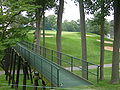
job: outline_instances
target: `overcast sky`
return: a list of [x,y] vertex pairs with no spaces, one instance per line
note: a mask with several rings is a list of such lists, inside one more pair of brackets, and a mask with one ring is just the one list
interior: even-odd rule
[[[65,0],[66,3],[65,3],[64,7],[63,20],[70,20],[68,21],[73,20],[78,20],[80,16],[79,13],[79,6],[76,6],[73,1],[69,0]],[[48,11],[46,11],[46,16],[53,14],[54,14],[54,11],[52,10]],[[106,18],[110,21],[111,20],[113,20],[113,16],[110,16]],[[86,19],[89,18],[93,17],[91,16],[93,15],[86,15]]]

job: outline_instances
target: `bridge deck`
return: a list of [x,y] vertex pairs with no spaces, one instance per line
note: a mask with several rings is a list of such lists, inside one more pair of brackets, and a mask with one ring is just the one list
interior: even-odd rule
[[44,75],[54,86],[65,87],[72,87],[84,85],[92,85],[91,83],[86,80],[82,79],[84,78],[79,77],[68,71],[56,64],[48,60],[37,54],[32,51],[29,50],[24,46],[19,43],[18,43],[15,48],[18,53],[26,60],[27,60],[28,63],[34,68],[36,68],[36,70]]

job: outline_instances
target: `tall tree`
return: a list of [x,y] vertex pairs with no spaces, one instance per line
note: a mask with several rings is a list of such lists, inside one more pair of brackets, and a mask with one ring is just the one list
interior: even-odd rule
[[100,80],[103,80],[104,78],[104,70],[103,72],[104,68],[104,27],[105,21],[104,16],[105,18],[104,13],[104,0],[101,0],[101,25],[100,23],[101,29],[101,35],[100,39],[101,37],[100,41],[101,39],[100,46]]
[[114,36],[113,49],[112,64],[112,68],[111,83],[114,84],[118,84],[119,82],[119,53],[120,39],[120,1],[118,0],[114,0],[114,6],[113,4],[114,10]]
[[98,16],[99,20],[98,18],[99,21],[96,22],[100,22],[100,30],[101,34],[100,32],[101,37],[100,50],[100,79],[103,80],[104,78],[104,74],[103,69],[104,71],[103,67],[104,69],[104,40],[105,28],[105,24],[104,26],[105,22],[105,16],[109,15],[110,11],[109,11],[111,8],[111,0],[93,0],[95,1],[91,0],[85,0],[87,4],[86,4],[88,11],[91,11],[89,12],[94,14],[94,12],[98,12],[99,18]]
[[[89,19],[87,19],[86,24],[86,31],[89,33],[94,33],[100,35],[101,33],[100,24],[101,26],[101,19],[100,14],[102,13],[96,13],[93,18]],[[110,30],[110,24],[105,18],[105,25],[104,23],[105,27],[104,25],[105,30],[104,28],[104,34],[107,35]]]
[[36,49],[39,53],[40,40],[40,36],[41,32],[40,28],[41,24],[42,12],[42,8],[40,1],[41,0],[36,0],[36,2],[35,2],[37,6],[41,6],[41,7],[36,8],[36,12],[35,10],[36,14],[35,13],[36,21],[36,25],[35,38],[35,42],[33,42],[39,46],[35,48],[39,48],[37,49]]
[[87,67],[87,62],[86,64],[87,58],[87,54],[86,41],[86,36],[85,23],[85,18],[84,7],[83,0],[79,0],[79,4],[80,16],[80,26],[81,34],[82,48],[82,60],[84,60],[82,63],[82,77],[86,78],[87,80],[87,71],[86,73]]
[[45,13],[44,11],[43,18],[43,24],[42,29],[43,27],[43,45],[45,48]]
[[[64,0],[59,0],[59,6],[57,16],[57,30],[56,39],[56,43],[57,51],[60,52],[62,48],[61,39],[62,25],[62,19],[64,6]],[[60,66],[61,64],[61,59],[60,61],[61,57],[61,56],[58,52],[57,57],[59,58],[57,62]]]
[[36,11],[36,16],[35,14],[36,18],[36,27],[35,36],[34,43],[37,44],[38,47],[36,47],[37,49],[37,53],[40,49],[39,50],[40,43],[41,29],[41,25],[42,17],[44,13],[44,11],[50,8],[54,7],[55,3],[55,0],[35,0],[36,7],[37,5],[38,7],[37,6],[35,13]]

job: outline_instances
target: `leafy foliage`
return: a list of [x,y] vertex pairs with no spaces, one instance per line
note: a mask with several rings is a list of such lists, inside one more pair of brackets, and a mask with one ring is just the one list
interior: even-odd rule
[[[100,29],[101,19],[100,21],[101,17],[100,19],[100,14],[96,14],[95,16],[94,14],[94,18],[90,19],[87,20],[86,26],[87,32],[99,34],[100,36]],[[105,30],[104,28],[105,32],[105,34],[106,36],[109,31],[110,29],[110,24],[106,19],[105,22]]]
[[45,20],[45,29],[48,30],[56,29],[57,17],[54,15],[50,15],[46,17]]
[[81,31],[80,30],[78,22],[73,20],[71,21],[67,21],[66,19],[63,23],[63,27],[62,27],[64,31],[77,32]]

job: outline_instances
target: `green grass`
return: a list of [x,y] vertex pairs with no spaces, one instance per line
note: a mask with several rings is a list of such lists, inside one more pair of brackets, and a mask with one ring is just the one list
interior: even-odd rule
[[[9,81],[5,80],[5,75],[0,75],[0,90],[8,90],[6,89],[10,90],[14,90],[16,89],[12,89],[11,86],[8,86],[8,82]],[[24,75],[20,75],[20,80],[19,84],[22,85],[22,81],[23,79],[22,76]],[[27,80],[27,85],[31,85],[30,80]],[[20,85],[19,90],[22,90],[22,87]],[[29,88],[29,90],[33,90],[31,89]]]
[[[79,32],[62,32],[62,52],[76,57],[81,58],[81,41],[80,36],[81,36]],[[87,51],[88,61],[94,63],[99,64],[100,50],[100,42],[96,41],[96,39],[100,39],[100,36],[95,34],[90,33],[86,33],[89,35],[94,35],[93,37],[89,36],[87,36]],[[86,89],[90,90],[94,89],[92,90],[120,90],[120,85],[112,85],[109,83],[111,76],[110,77],[111,73],[111,68],[106,68],[105,71],[105,80],[103,81],[98,82],[100,83],[93,85],[95,86],[80,87],[72,88],[68,89],[68,90],[82,90]],[[52,36],[54,37],[46,37],[46,47],[52,49],[56,50],[56,41],[55,36],[56,32],[54,31],[46,31],[46,35]],[[2,85],[1,84],[2,83],[7,83],[7,81],[5,81],[5,76],[3,75],[1,76],[0,76],[0,90],[12,90],[14,89],[10,89],[10,86]],[[112,63],[112,52],[110,51],[105,50],[105,64],[110,63]],[[35,31],[32,31],[28,33],[30,43],[31,42],[33,42],[34,37],[33,32]],[[92,77],[88,77],[94,81],[96,78],[95,79],[92,75]],[[112,46],[112,44],[105,44],[105,46]],[[74,72],[79,75],[80,74],[81,74],[80,72],[76,71]],[[111,41],[112,43],[112,40],[105,38],[106,41]],[[30,85],[31,85],[30,81],[28,80],[27,84]],[[22,77],[20,80],[20,84],[22,84]],[[90,70],[94,72],[96,70],[92,69],[94,70]],[[67,89],[60,89],[61,90],[67,90]],[[21,87],[20,87],[20,90],[23,88]],[[27,89],[30,90],[31,90],[31,88]],[[42,38],[40,39],[42,40]],[[41,42],[42,45],[42,41]]]
[[[102,81],[98,81],[100,82],[95,84],[94,82],[94,85],[90,86],[86,86],[73,88],[67,89],[70,90],[120,90],[120,84],[118,84],[114,85],[110,83],[111,75],[111,68],[105,68],[104,71],[105,79]],[[80,75],[80,72],[78,71],[74,71],[79,75]],[[96,70],[92,69],[90,70],[94,72]],[[95,77],[90,78],[94,80],[95,80]],[[68,90],[66,89],[57,89],[60,90]]]
[[[10,90],[14,90],[16,89],[12,89],[11,86],[12,85],[8,85],[8,81],[6,80],[5,79],[5,75],[0,75],[0,90],[8,90],[6,89]],[[18,90],[22,90],[23,86],[22,87],[23,83],[23,74],[20,74],[19,81],[19,85]],[[27,87],[26,86],[27,90],[34,90],[33,85],[35,84],[31,84],[31,81],[29,80],[28,79],[26,83]],[[39,85],[39,88],[37,88],[41,90],[42,85],[42,81],[40,80],[38,81]],[[47,83],[47,87],[51,85],[44,77],[44,81],[45,79]],[[47,90],[49,90],[48,88]],[[32,87],[31,88],[31,86],[32,86]]]
[[[91,86],[84,86],[69,88],[62,88],[64,89],[60,88],[54,90],[120,90],[120,84],[118,84],[114,85],[110,84],[111,74],[111,68],[106,68],[104,69],[105,71],[104,75],[105,73],[105,79],[103,81],[99,81],[99,83],[97,83]],[[11,90],[15,90],[10,88],[12,87],[10,86],[8,86],[8,81],[5,80],[5,75],[0,75],[0,90],[8,90],[6,89]],[[23,75],[20,75],[20,84],[21,86],[22,85]],[[27,85],[32,85],[30,82],[30,80],[27,80]],[[29,87],[27,87],[27,90],[33,90],[33,88]],[[90,70],[94,72],[96,70],[92,69]],[[20,86],[19,89],[20,90],[22,90],[22,87]],[[79,71],[75,71],[75,72],[79,74]],[[93,80],[96,80],[94,79],[96,78],[92,77]],[[48,90],[50,90],[49,88]]]
[[[76,57],[81,58],[81,40],[80,38],[81,36],[79,32],[62,32],[62,52],[73,56]],[[100,52],[100,42],[99,42],[95,40],[100,39],[100,36],[95,34],[89,33],[86,34],[89,35],[95,35],[93,36],[87,36],[87,53],[88,61],[96,64],[99,64]],[[54,37],[46,37],[46,47],[52,49],[56,50],[56,40],[55,36],[56,32],[54,31],[46,31],[46,35],[52,36]],[[110,51],[105,50],[105,62],[106,64],[111,63],[113,62],[111,62],[112,60],[112,52]],[[28,33],[29,37],[29,41],[33,42],[33,31],[32,31]],[[105,44],[105,46],[112,46],[112,44]],[[106,41],[111,41],[112,43],[112,40],[105,38]],[[42,43],[42,37],[41,39],[41,45]]]

